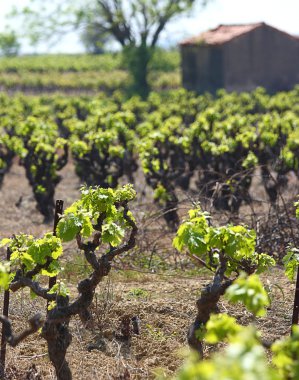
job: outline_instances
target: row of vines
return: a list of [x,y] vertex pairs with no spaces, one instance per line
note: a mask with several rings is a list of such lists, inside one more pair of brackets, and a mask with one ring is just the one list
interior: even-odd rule
[[[101,90],[111,93],[118,88],[128,92],[131,82],[127,64],[120,53],[106,54],[96,56],[84,55],[54,55],[34,56],[12,57],[2,57],[0,61],[0,88],[7,90],[53,91],[64,91],[81,92],[83,91],[94,92]],[[178,51],[169,51],[157,50],[150,65],[151,74],[149,80],[152,88],[158,91],[165,88],[178,88],[180,84],[179,65],[180,57]]]
[[0,186],[16,155],[24,167],[39,209],[46,219],[52,219],[55,189],[61,178],[59,172],[72,156],[81,183],[115,188],[124,178],[132,183],[140,180],[140,167],[147,184],[153,191],[153,199],[163,207],[165,220],[171,229],[178,228],[179,218],[177,208],[179,200],[178,191],[189,192],[213,201],[213,206],[217,209],[238,213],[242,204],[251,202],[250,189],[254,172],[259,168],[263,185],[271,203],[275,204],[281,189],[287,184],[289,172],[299,175],[298,166],[299,128],[298,89],[269,97],[261,88],[252,93],[235,94],[219,93],[215,99],[208,95],[197,96],[181,89],[164,94],[152,93],[146,102],[136,97],[125,100],[120,93],[114,93],[113,97],[99,96],[93,99],[87,96],[75,97],[49,96],[25,97],[21,95],[10,97],[2,94],[0,98],[1,115],[0,156]]

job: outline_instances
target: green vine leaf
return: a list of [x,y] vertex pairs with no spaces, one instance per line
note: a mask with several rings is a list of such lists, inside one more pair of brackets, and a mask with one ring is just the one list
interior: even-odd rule
[[261,317],[266,315],[266,309],[270,304],[270,300],[269,296],[259,278],[258,275],[254,274],[247,277],[243,272],[239,278],[235,280],[233,284],[226,290],[225,294],[225,298],[231,302],[236,303],[240,302],[251,312],[255,315]]
[[295,275],[298,269],[299,265],[299,249],[294,247],[289,246],[288,249],[287,253],[282,260],[284,265],[286,275],[290,281],[294,281]]

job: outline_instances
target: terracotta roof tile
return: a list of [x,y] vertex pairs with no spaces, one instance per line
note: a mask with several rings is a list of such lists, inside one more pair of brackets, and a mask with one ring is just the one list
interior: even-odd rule
[[217,28],[206,31],[197,36],[188,39],[183,41],[180,45],[189,45],[203,43],[209,45],[215,45],[222,44],[231,40],[239,36],[255,29],[265,24],[263,23],[254,23],[256,24],[226,25],[219,25]]

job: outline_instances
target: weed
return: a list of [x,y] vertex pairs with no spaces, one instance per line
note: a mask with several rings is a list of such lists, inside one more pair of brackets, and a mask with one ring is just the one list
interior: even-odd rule
[[147,290],[140,288],[131,288],[127,294],[127,298],[129,299],[136,298],[148,298],[149,296],[149,292]]
[[155,341],[157,341],[161,342],[166,340],[166,337],[162,330],[153,326],[149,324],[147,324],[146,327],[149,334]]

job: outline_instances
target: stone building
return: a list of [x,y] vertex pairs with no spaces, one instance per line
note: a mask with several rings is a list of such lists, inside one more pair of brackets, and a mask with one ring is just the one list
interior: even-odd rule
[[249,91],[261,86],[272,92],[291,89],[294,85],[299,84],[299,38],[279,30],[264,23],[242,25],[220,25],[216,28],[184,41],[180,44],[182,57],[182,65],[183,87],[200,92],[214,92],[222,87],[229,91]]

